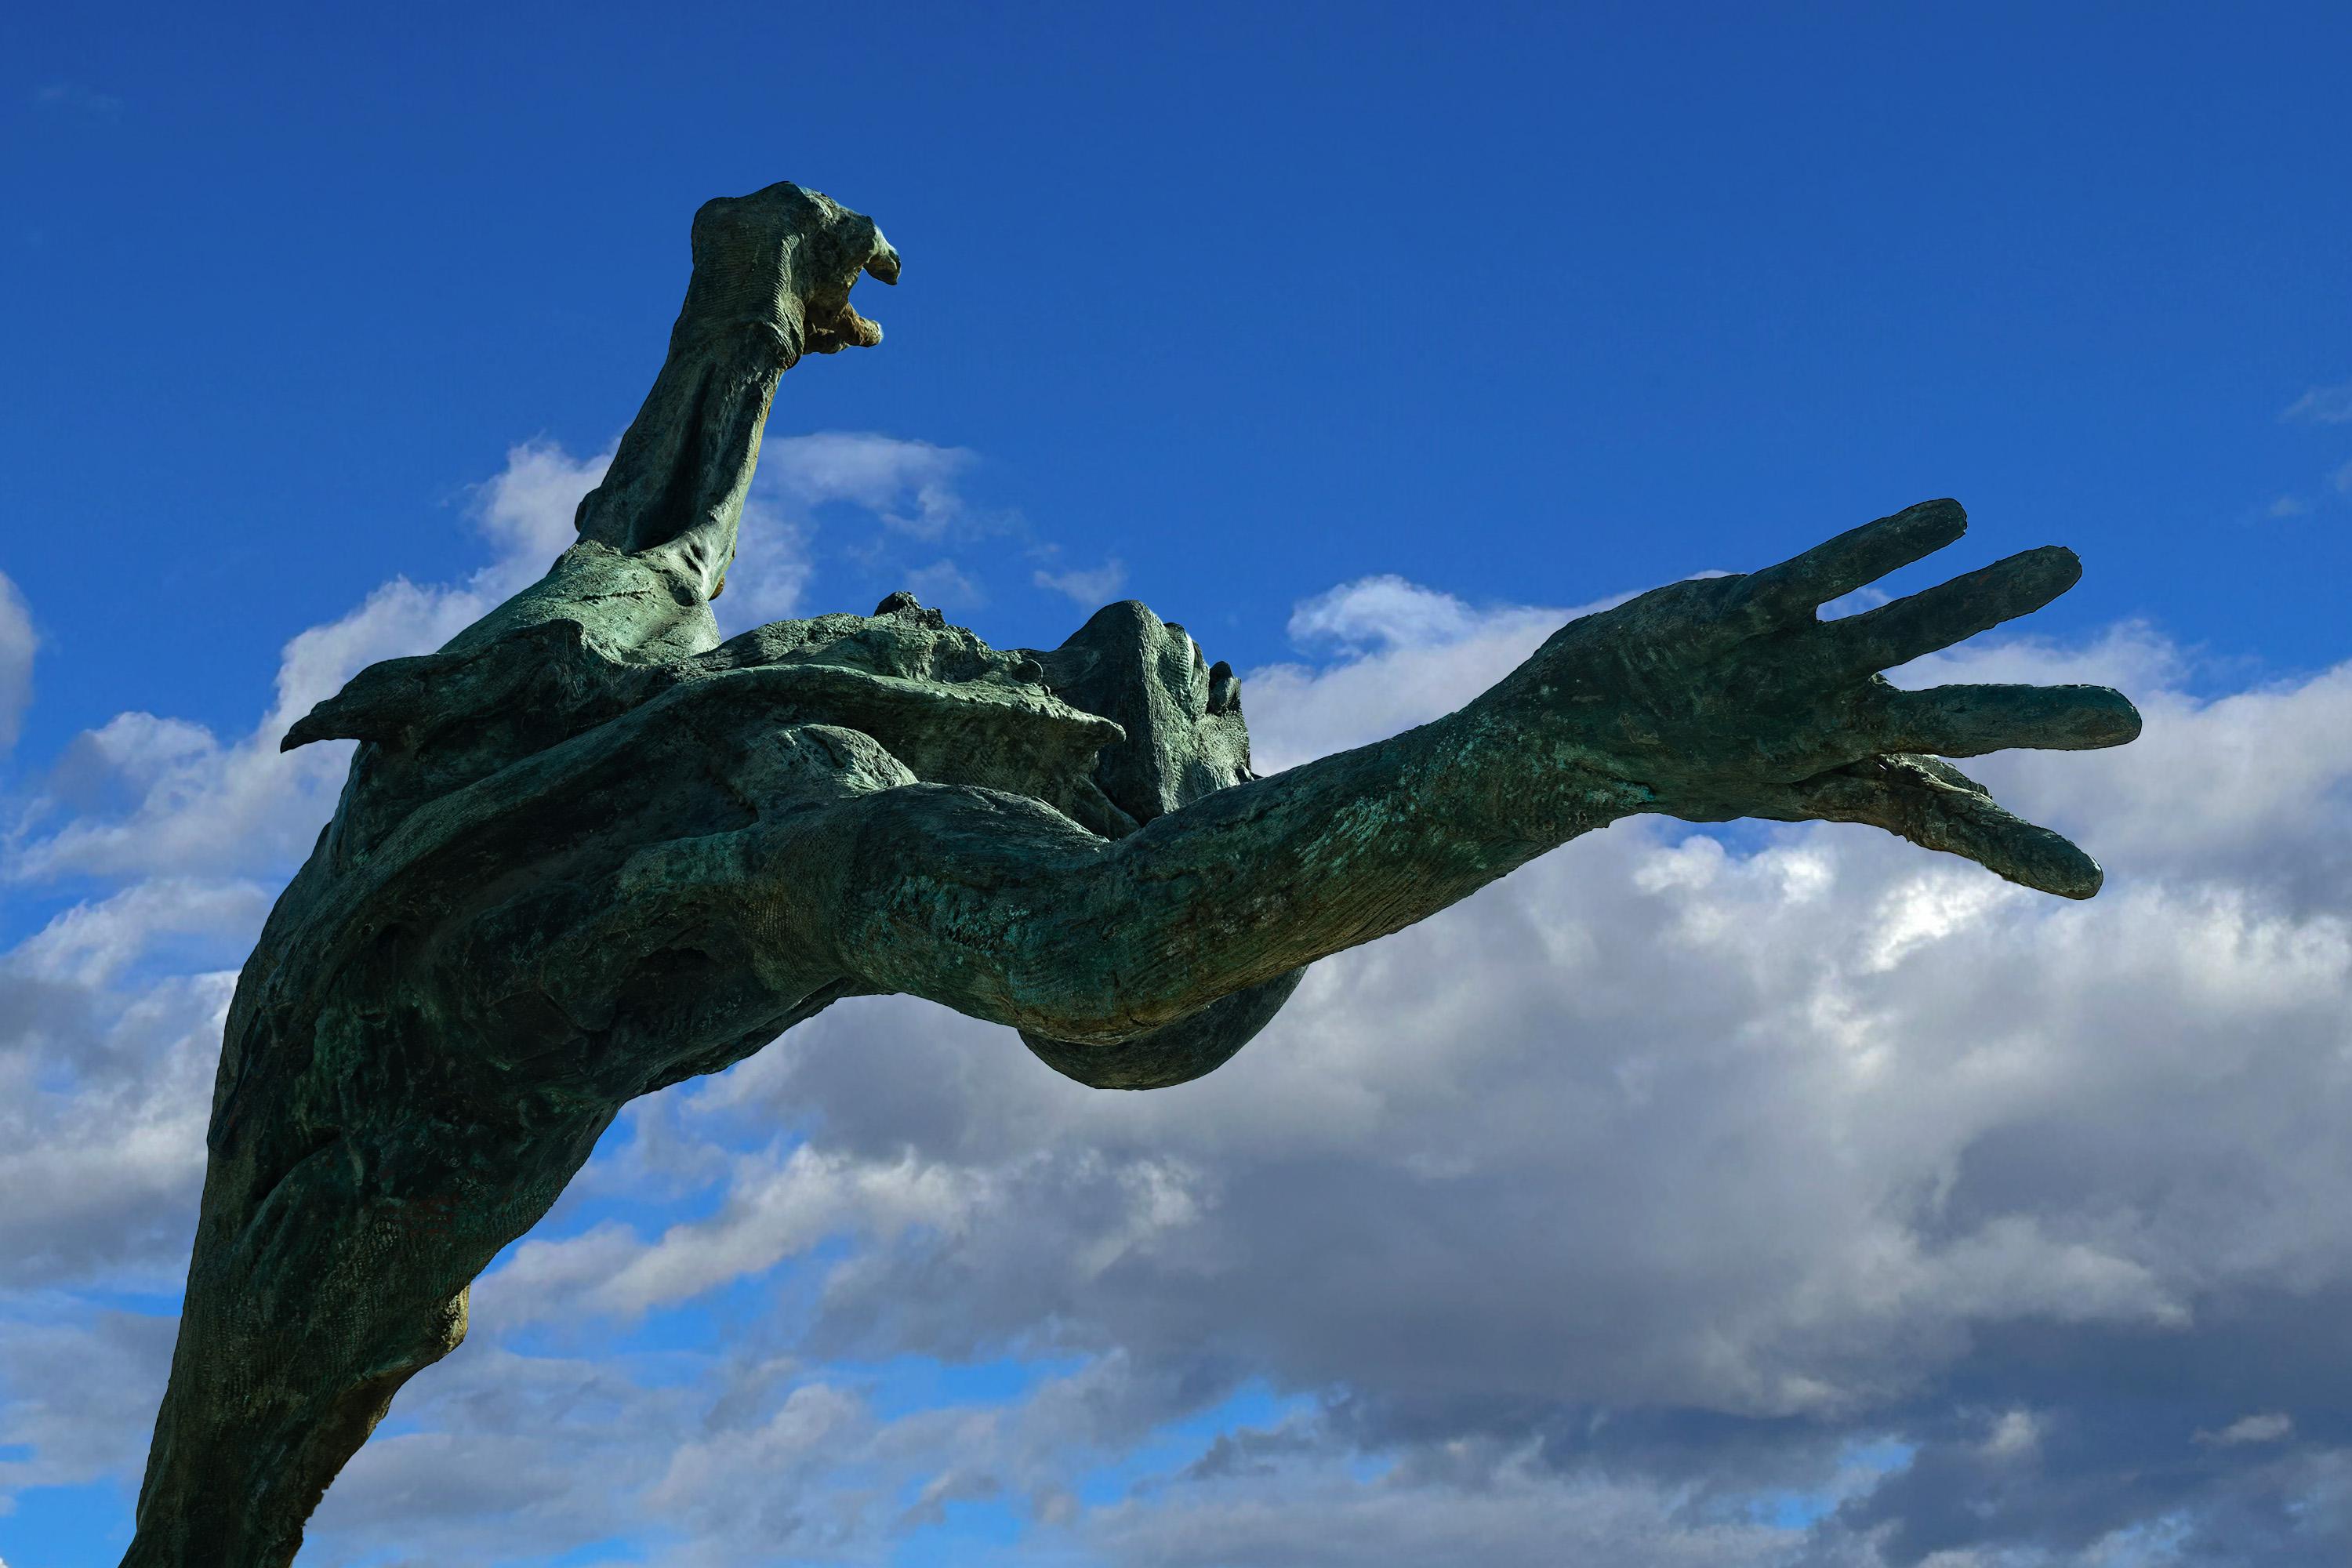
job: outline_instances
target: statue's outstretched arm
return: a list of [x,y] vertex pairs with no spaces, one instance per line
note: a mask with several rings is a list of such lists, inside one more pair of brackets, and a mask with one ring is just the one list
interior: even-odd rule
[[1875,673],[2047,604],[2080,575],[2070,551],[2033,550],[1865,614],[1824,623],[1815,607],[1957,540],[1966,524],[1957,503],[1936,500],[1855,530],[1765,573],[1676,584],[1565,626],[1507,679],[1454,714],[1388,740],[1208,795],[1110,843],[1034,801],[986,790],[908,783],[747,833],[724,851],[735,917],[772,930],[796,952],[822,952],[862,986],[920,994],[964,1012],[1099,1050],[1108,1069],[1122,1044],[1164,1027],[1222,996],[1422,920],[1576,835],[1632,814],[1866,822],[2048,892],[2085,899],[2100,886],[2100,868],[2063,837],[2014,818],[1941,758],[2019,747],[2083,749],[2121,744],[2138,733],[2139,717],[2121,694],[2101,687],[1959,686],[1903,692]]

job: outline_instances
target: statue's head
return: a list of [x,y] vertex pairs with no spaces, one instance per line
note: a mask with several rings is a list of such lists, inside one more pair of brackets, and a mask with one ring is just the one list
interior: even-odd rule
[[1046,689],[1070,706],[1116,721],[1127,737],[1099,752],[1095,776],[1104,792],[1139,826],[1209,793],[1252,778],[1246,730],[1240,709],[1238,681],[1228,663],[1211,664],[1181,624],[1163,622],[1139,601],[1127,600],[1103,607],[1055,650],[1022,650],[1041,666]]
[[1139,602],[1126,601],[1101,608],[1055,649],[995,648],[902,591],[887,596],[870,616],[829,616],[757,627],[676,668],[708,673],[760,668],[790,683],[794,668],[807,672],[810,696],[785,708],[799,721],[836,723],[868,732],[925,782],[973,784],[1031,795],[1055,806],[1091,830],[1115,838],[1208,794],[1253,778],[1236,678],[1228,664],[1210,664],[1181,626],[1164,622]]

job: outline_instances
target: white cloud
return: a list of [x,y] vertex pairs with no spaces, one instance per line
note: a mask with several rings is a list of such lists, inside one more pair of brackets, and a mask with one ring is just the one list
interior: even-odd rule
[[1243,684],[1255,766],[1263,773],[1384,736],[1439,716],[1475,696],[1509,671],[1562,624],[1630,598],[1623,594],[1570,608],[1508,606],[1480,612],[1452,595],[1387,574],[1346,584],[1297,605],[1287,625],[1288,636],[1304,648],[1340,656],[1337,662],[1321,665],[1282,663],[1249,671]]
[[[257,883],[161,878],[137,883],[100,901],[73,904],[0,958],[0,1185],[12,1198],[0,1211],[0,1257],[9,1259],[5,1289],[26,1289],[60,1279],[98,1279],[150,1289],[167,1289],[176,1275],[202,1172],[212,1074],[234,975],[232,965],[257,931],[269,893]],[[177,973],[138,973],[159,948],[178,949]]]
[[2199,1442],[2219,1447],[2273,1443],[2287,1438],[2295,1427],[2291,1415],[2281,1411],[2243,1416],[2218,1432],[2199,1432],[2196,1436]]
[[629,1316],[687,1300],[742,1277],[756,1275],[829,1237],[852,1233],[891,1237],[911,1226],[950,1225],[973,1204],[976,1173],[907,1159],[893,1164],[867,1163],[803,1145],[781,1157],[773,1152],[739,1159],[722,1211],[707,1220],[672,1226],[656,1241],[643,1245],[619,1227],[603,1226],[562,1241],[525,1241],[484,1292],[484,1310],[517,1321],[583,1306]]
[[2281,420],[2319,424],[2352,423],[2352,381],[2331,385],[2311,387],[2280,414]]
[[291,724],[368,663],[432,650],[541,573],[570,537],[572,509],[609,462],[609,454],[578,462],[542,443],[511,448],[506,469],[477,490],[475,514],[496,554],[460,585],[423,585],[395,578],[340,619],[299,633],[284,647],[271,704],[249,733],[226,742],[204,727],[139,712],[127,712],[76,741],[60,763],[60,787],[86,797],[106,795],[129,803],[120,811],[88,810],[18,848],[0,868],[7,879],[27,883],[75,873],[110,876],[219,874],[247,869],[285,875],[306,853],[332,807],[352,748],[346,743],[320,744],[281,754],[277,743]]
[[[1396,642],[1377,658],[1355,658],[1328,668],[1295,663],[1265,667],[1247,672],[1243,687],[1255,765],[1259,773],[1272,773],[1312,757],[1357,745],[1437,717],[1502,678],[1570,616],[1566,611],[1513,609],[1460,624],[1459,635],[1426,642]],[[1392,603],[1386,621],[1370,624],[1328,595],[1311,605],[1307,636],[1386,635],[1402,625],[1398,605]],[[1452,612],[1435,605],[1423,605],[1424,625],[1446,620]],[[1299,635],[1299,618],[1293,616],[1294,636]]]
[[573,459],[554,443],[535,440],[510,447],[504,470],[476,489],[475,511],[483,531],[496,551],[499,573],[520,579],[503,590],[509,594],[540,574],[578,539],[574,520],[579,502],[603,478],[614,456],[610,450],[584,459]]
[[1035,585],[1063,594],[1085,608],[1094,609],[1115,601],[1127,581],[1127,569],[1122,562],[1113,557],[1098,567],[1052,573],[1041,569],[1033,574]]
[[[886,573],[884,539],[894,536],[927,542],[994,525],[967,506],[956,484],[974,461],[970,451],[868,432],[823,432],[767,439],[754,488],[744,510],[737,558],[715,612],[725,634],[803,612],[824,508],[844,506],[864,511],[881,531],[849,543],[846,552]],[[943,558],[919,568],[898,567],[893,585],[908,586],[928,604],[968,609],[986,603],[985,587],[951,560]]]
[[11,973],[42,982],[89,988],[112,984],[161,937],[242,931],[257,926],[269,899],[264,889],[249,881],[221,883],[162,878],[144,879],[98,903],[75,903],[8,953],[4,960]]
[[928,565],[903,573],[903,581],[919,600],[927,605],[948,609],[968,609],[984,604],[987,597],[982,588],[951,559],[940,558]]
[[172,1348],[175,1321],[98,1307],[60,1318],[54,1303],[36,1302],[33,1313],[0,1316],[0,1449],[21,1447],[26,1455],[0,1458],[0,1497],[30,1487],[75,1485],[139,1475]]
[[6,755],[20,733],[22,718],[32,699],[32,669],[37,641],[27,605],[16,585],[4,574],[0,574],[0,757]]
[[971,466],[971,452],[867,432],[822,432],[767,440],[762,448],[761,479],[788,503],[803,508],[843,500],[870,510],[887,528],[927,540],[937,540],[967,514],[953,481]]
[[8,879],[36,882],[74,873],[110,876],[215,874],[247,867],[292,869],[331,810],[350,753],[348,743],[320,745],[280,754],[277,742],[293,721],[370,662],[435,648],[503,596],[483,586],[421,587],[401,579],[376,590],[360,607],[333,623],[304,631],[287,644],[278,674],[276,698],[253,731],[226,742],[204,727],[139,712],[125,713],[75,741],[60,764],[68,785],[128,800],[125,811],[91,811],[19,847],[4,868]]
[[2032,1453],[2042,1439],[2042,1424],[2031,1410],[2012,1409],[2002,1414],[1985,1441],[1982,1450],[1990,1457],[1997,1458],[2014,1458]]
[[793,615],[803,610],[803,598],[813,571],[809,554],[812,528],[791,518],[771,497],[768,486],[757,486],[746,501],[739,525],[738,550],[721,596],[712,608],[727,636]]
[[1333,647],[1348,652],[1445,644],[1460,640],[1480,626],[1480,619],[1464,602],[1451,595],[1420,586],[1394,574],[1365,578],[1333,588],[1296,606],[1286,627],[1292,640],[1304,647]]

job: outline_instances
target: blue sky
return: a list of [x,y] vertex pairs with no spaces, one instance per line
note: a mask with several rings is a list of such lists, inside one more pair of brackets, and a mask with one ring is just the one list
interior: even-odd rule
[[[2328,1562],[2352,1449],[2335,1382],[2302,1407],[2352,1281],[2326,1196],[2346,978],[2347,580],[2352,574],[2352,216],[2342,100],[2352,16],[2343,6],[974,6],[904,5],[829,16],[775,7],[23,8],[0,20],[0,267],[8,387],[1,439],[0,862],[0,1067],[17,1074],[21,1193],[91,1194],[0,1241],[0,1554],[10,1568],[113,1561],[175,1297],[218,1003],[266,906],[331,807],[338,757],[274,758],[274,702],[451,630],[536,566],[659,364],[697,203],[789,177],[873,215],[906,258],[902,286],[858,294],[889,339],[785,379],[761,496],[769,614],[864,608],[909,582],[1000,646],[1056,643],[1101,597],[1139,595],[1250,675],[1260,755],[1286,763],[1412,722],[1475,691],[1568,607],[1706,569],[1745,570],[1921,498],[1957,495],[1976,521],[1953,568],[2053,541],[2083,553],[2085,581],[2028,627],[1950,668],[2125,683],[2151,713],[2149,741],[2113,759],[1991,764],[2116,872],[2108,898],[2053,913],[1853,834],[1620,835],[1333,970],[1247,1081],[1105,1108],[910,1004],[842,1010],[736,1076],[635,1112],[525,1255],[437,1395],[422,1380],[323,1515],[310,1563],[730,1561],[1129,1563],[1323,1562],[1268,1521],[1287,1510],[1334,1552],[1475,1530],[1502,1563],[1559,1542],[1690,1562],[2146,1562],[2252,1529]],[[1294,1257],[1398,1279],[1394,1316],[1286,1276]],[[1876,1060],[1821,1020],[1868,1016],[1927,1042]],[[1444,1109],[1519,1100],[1591,1144]],[[814,1499],[791,1528],[743,1510],[763,1476]],[[1369,1190],[1414,1230],[1401,1242],[1331,1216]],[[594,1506],[550,1479],[578,1463],[632,1479]],[[1643,1161],[1712,1149],[1710,1197]],[[911,1039],[922,1087],[856,1065]],[[106,1397],[42,1382],[38,1368],[87,1364]],[[2242,1371],[2249,1336],[2283,1347],[2277,1380]],[[1759,1239],[1830,1226],[1854,1253]],[[530,1447],[530,1411],[572,1447]]]
[[[2348,25],[2340,7],[879,7],[812,35],[772,7],[341,9],[21,11],[8,26],[5,285],[11,297],[10,563],[58,648],[31,721],[36,752],[140,699],[217,723],[246,720],[287,625],[310,624],[390,575],[446,576],[467,558],[458,497],[524,437],[600,450],[635,410],[683,282],[685,216],[703,197],[793,177],[875,215],[908,257],[907,286],[876,304],[890,349],[787,385],[779,426],[882,430],[974,450],[981,494],[1075,553],[1117,552],[1138,592],[1244,663],[1276,655],[1288,602],[1341,578],[1390,571],[1470,597],[1581,599],[1710,566],[1730,569],[1930,494],[1969,503],[1990,549],[2064,539],[2092,564],[2053,626],[2144,613],[2216,651],[2305,668],[2330,658],[2345,534],[2326,476],[2351,457],[2341,434],[2278,420],[2305,387],[2343,379],[2352,247],[2336,109]],[[1012,585],[981,621],[1003,641],[1037,639],[1069,618]],[[180,658],[110,627],[168,629],[205,655]]]

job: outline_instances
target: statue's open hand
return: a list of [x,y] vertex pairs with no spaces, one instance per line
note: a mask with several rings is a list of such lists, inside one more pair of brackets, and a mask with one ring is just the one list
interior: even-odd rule
[[871,347],[882,342],[882,329],[850,306],[849,292],[861,272],[895,285],[899,275],[899,257],[871,219],[821,195],[785,181],[743,196],[708,201],[696,214],[692,234],[696,269],[687,305],[687,319],[719,322],[749,319],[765,321],[790,338],[796,334],[801,353],[830,353],[850,346]]
[[1958,502],[1937,500],[1848,532],[1756,574],[1681,582],[1565,626],[1481,702],[1574,745],[1615,775],[1648,787],[1659,811],[1697,821],[1757,818],[1867,822],[1928,847],[1958,853],[2015,882],[2070,898],[2089,898],[2103,879],[2096,862],[2060,835],[2015,818],[1941,757],[1965,757],[2010,748],[2089,749],[2123,744],[2139,734],[2140,716],[2119,692],[2095,686],[1960,685],[1902,691],[1876,674],[2046,605],[2078,580],[2079,561],[2063,547],[2036,549],[1858,615],[1823,622],[1817,608],[1958,539],[1967,521]]

